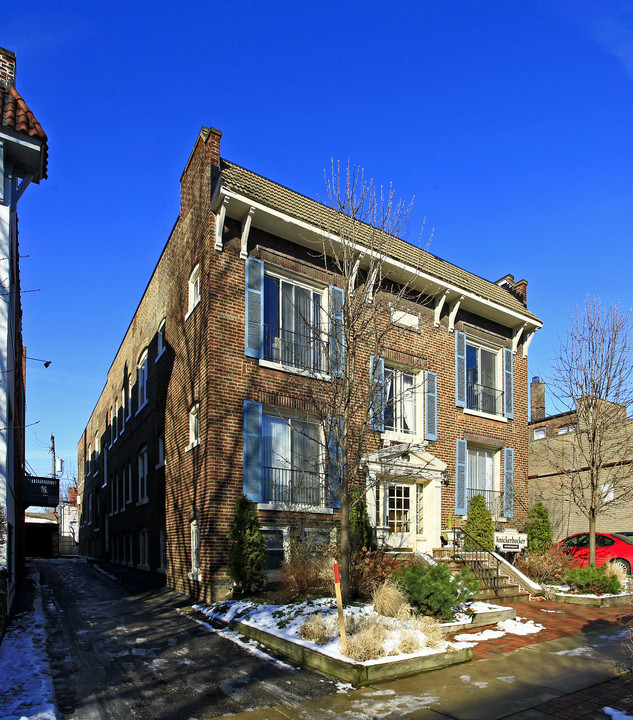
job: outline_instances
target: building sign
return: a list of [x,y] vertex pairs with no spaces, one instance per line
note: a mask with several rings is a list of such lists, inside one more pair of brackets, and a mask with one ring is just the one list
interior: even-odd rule
[[509,529],[503,532],[495,532],[495,546],[502,552],[519,552],[527,547],[528,538],[527,533],[521,533],[511,529]]
[[55,478],[25,475],[22,494],[23,506],[33,506],[56,507],[59,503],[59,479]]

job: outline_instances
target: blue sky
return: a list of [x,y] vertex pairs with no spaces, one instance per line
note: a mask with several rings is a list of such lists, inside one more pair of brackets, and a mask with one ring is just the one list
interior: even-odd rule
[[633,221],[633,7],[617,0],[527,0],[521,3],[466,0],[331,3],[92,2],[39,2],[36,17],[13,2],[4,9],[0,45],[17,53],[17,87],[50,137],[49,179],[25,192],[19,206],[23,290],[40,289],[23,295],[24,334],[29,356],[53,360],[48,369],[33,361],[27,365],[27,424],[27,460],[38,474],[50,473],[49,436],[55,434],[58,454],[75,469],[77,442],[104,384],[107,371],[175,220],[179,205],[179,178],[202,124],[222,129],[222,156],[308,195],[325,199],[323,174],[332,159],[360,164],[378,183],[393,183],[399,196],[416,199],[406,238],[416,243],[425,217],[426,238],[433,227],[432,252],[492,281],[510,273],[528,280],[528,305],[545,323],[530,345],[529,375],[545,375],[559,333],[564,332],[569,311],[589,293],[630,308]]

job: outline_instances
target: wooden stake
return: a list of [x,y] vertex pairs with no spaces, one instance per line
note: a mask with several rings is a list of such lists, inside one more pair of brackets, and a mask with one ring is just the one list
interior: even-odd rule
[[340,579],[338,563],[335,562],[333,565],[334,573],[336,598],[337,600],[338,614],[341,639],[341,647],[343,655],[347,655],[346,631],[345,630],[343,610],[342,599],[340,585]]

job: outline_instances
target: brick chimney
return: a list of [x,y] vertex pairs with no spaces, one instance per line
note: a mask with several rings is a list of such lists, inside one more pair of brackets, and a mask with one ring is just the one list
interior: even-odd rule
[[545,419],[545,383],[541,381],[539,377],[535,375],[532,379],[530,388],[531,404],[531,421],[540,420]]
[[515,289],[521,300],[524,305],[527,306],[527,288],[528,284],[526,280],[522,278],[522,280],[517,281],[515,285]]
[[0,89],[6,90],[12,87],[15,87],[16,67],[16,57],[14,53],[10,51],[0,47]]

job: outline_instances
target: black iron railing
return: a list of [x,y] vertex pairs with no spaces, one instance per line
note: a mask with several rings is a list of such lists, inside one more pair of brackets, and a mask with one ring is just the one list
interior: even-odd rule
[[495,593],[498,593],[500,584],[500,562],[490,551],[483,547],[480,543],[461,528],[456,528],[453,533],[452,559],[460,562],[469,567],[483,584],[494,588]]
[[491,513],[493,517],[502,517],[505,515],[504,508],[504,495],[502,491],[494,490],[484,490],[476,488],[467,487],[466,492],[467,509],[470,507],[470,502],[475,495],[482,495],[486,503],[486,506]]
[[503,415],[503,390],[494,388],[471,382],[467,382],[467,407],[472,410],[494,415]]
[[324,506],[325,494],[325,476],[321,473],[295,469],[268,467],[262,467],[262,493],[264,502],[285,504],[304,505],[315,507]]
[[303,331],[293,332],[278,327],[264,324],[263,359],[284,365],[312,372],[327,372],[327,361],[326,348],[319,335],[314,328],[306,327]]

